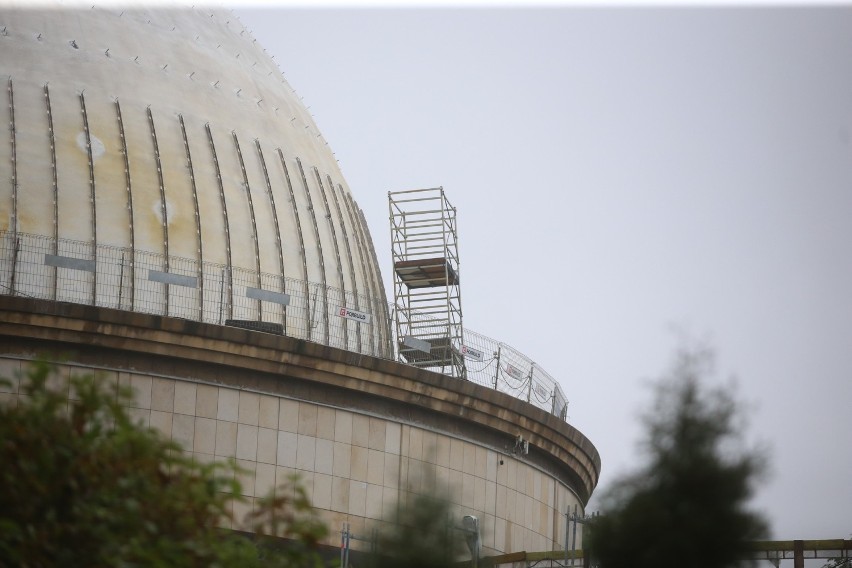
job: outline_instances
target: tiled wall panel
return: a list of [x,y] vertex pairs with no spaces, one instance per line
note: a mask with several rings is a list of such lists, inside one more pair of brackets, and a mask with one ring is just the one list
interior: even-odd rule
[[[331,528],[327,544],[337,545],[341,522],[350,522],[353,532],[362,534],[391,521],[398,506],[416,492],[449,494],[454,512],[479,516],[485,554],[563,548],[565,535],[565,511],[581,505],[575,495],[555,478],[525,462],[521,457],[431,430],[357,412],[225,387],[125,372],[105,372],[100,375],[133,390],[135,398],[128,411],[134,421],[163,433],[200,462],[234,458],[242,471],[238,476],[247,503],[235,506],[237,518],[251,511],[255,501],[297,474],[313,502]],[[86,373],[92,370],[64,365],[49,387],[67,391],[70,373]],[[16,404],[20,394],[17,381],[0,389],[0,404]],[[11,359],[0,359],[0,375],[16,377],[22,363]]]

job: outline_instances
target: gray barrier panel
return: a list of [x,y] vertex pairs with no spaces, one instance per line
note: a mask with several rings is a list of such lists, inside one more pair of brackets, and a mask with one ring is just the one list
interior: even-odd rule
[[183,286],[193,288],[197,288],[198,286],[196,277],[187,276],[175,274],[154,270],[149,270],[149,281],[161,282],[162,283]]
[[246,298],[254,299],[276,303],[283,305],[289,305],[290,297],[288,294],[270,291],[251,287],[246,287]]

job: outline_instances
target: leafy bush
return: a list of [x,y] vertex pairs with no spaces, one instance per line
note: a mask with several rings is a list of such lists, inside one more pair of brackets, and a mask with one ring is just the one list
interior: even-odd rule
[[234,462],[199,463],[182,453],[179,447],[156,432],[133,423],[125,408],[133,401],[132,392],[90,376],[70,377],[70,391],[60,392],[51,386],[58,378],[56,369],[44,363],[35,363],[21,380],[17,404],[0,406],[0,566],[152,566],[156,567],[317,566],[322,564],[314,546],[328,531],[315,517],[302,487],[281,488],[246,520],[255,532],[293,539],[297,542],[289,548],[269,547],[220,528],[223,519],[230,519],[233,503],[242,499]]

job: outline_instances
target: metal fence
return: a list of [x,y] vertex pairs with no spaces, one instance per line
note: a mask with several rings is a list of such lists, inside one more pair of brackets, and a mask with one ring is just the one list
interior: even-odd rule
[[466,360],[467,379],[526,401],[566,420],[568,402],[560,386],[553,377],[528,357],[511,346],[465,328],[463,353]]
[[[106,245],[94,246],[89,242],[2,231],[0,235],[0,293],[168,316],[222,325],[233,325],[277,333],[347,350],[387,359],[400,360],[397,341],[391,336],[390,315],[394,307],[383,300],[306,281],[212,263]],[[558,383],[532,360],[510,346],[465,328],[463,345],[449,346],[464,355],[467,379],[523,400],[565,419],[568,401]]]

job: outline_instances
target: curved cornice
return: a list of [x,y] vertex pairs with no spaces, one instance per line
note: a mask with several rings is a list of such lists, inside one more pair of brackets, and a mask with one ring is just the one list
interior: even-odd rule
[[551,472],[573,489],[585,504],[600,478],[600,457],[594,445],[576,428],[525,402],[480,385],[392,361],[354,353],[293,338],[173,318],[75,304],[2,296],[0,300],[0,347],[4,352],[33,356],[42,352],[67,353],[71,360],[137,372],[149,372],[268,392],[333,406],[357,408],[377,414],[426,425],[509,450],[518,435],[529,441],[530,449],[524,459]]

